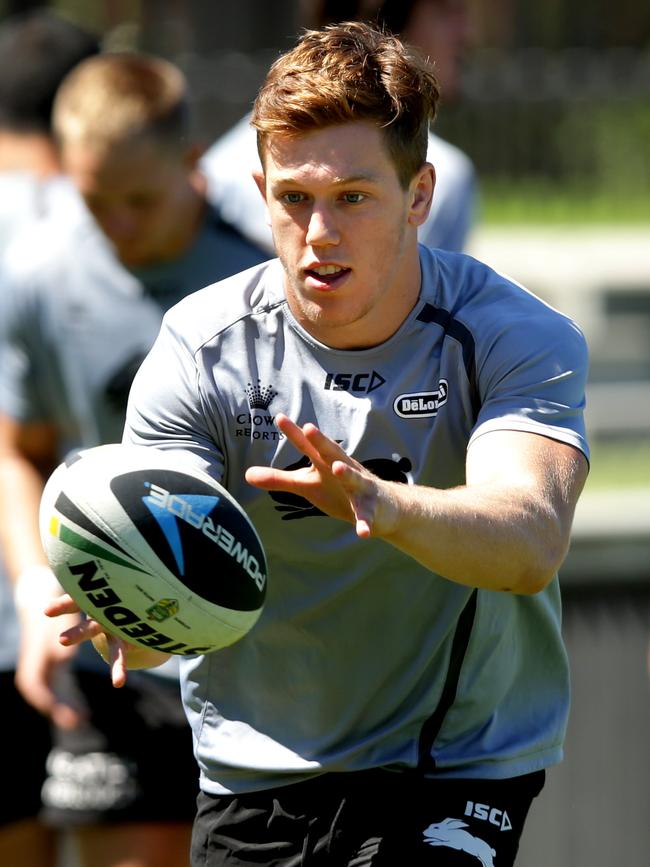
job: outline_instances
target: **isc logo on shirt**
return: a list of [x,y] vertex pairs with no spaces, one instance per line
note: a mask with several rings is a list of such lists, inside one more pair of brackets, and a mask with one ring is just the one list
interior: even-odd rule
[[395,398],[393,408],[396,414],[403,418],[423,418],[436,416],[440,407],[447,403],[448,389],[447,380],[441,379],[437,390],[432,391],[403,394]]

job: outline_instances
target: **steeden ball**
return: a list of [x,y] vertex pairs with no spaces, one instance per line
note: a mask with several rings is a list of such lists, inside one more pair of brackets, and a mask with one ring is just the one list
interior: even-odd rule
[[85,613],[103,625],[105,629],[131,643],[179,655],[205,654],[232,644],[250,632],[262,612],[266,592],[267,568],[265,553],[256,529],[238,502],[208,474],[160,448],[113,444],[79,451],[55,470],[45,485],[40,508],[40,533],[46,556],[58,580]]

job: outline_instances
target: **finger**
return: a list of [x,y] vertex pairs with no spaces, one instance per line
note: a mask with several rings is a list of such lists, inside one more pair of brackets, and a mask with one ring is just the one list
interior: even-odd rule
[[295,471],[287,471],[265,466],[255,466],[247,469],[245,473],[245,480],[252,486],[271,491],[279,491],[294,490],[298,488],[299,482]]
[[372,534],[371,527],[367,520],[361,518],[357,518],[355,526],[355,530],[358,537],[363,539],[370,538]]
[[112,683],[115,688],[122,688],[126,682],[127,673],[126,662],[126,655],[124,643],[118,638],[108,635],[109,662],[111,670],[111,675]]
[[354,463],[353,459],[349,457],[340,445],[327,436],[314,424],[309,423],[304,426],[303,431],[305,438],[312,448],[315,449],[320,459],[330,465],[336,460]]
[[49,617],[53,617],[80,612],[80,608],[70,595],[64,594],[48,602],[44,609],[44,613]]
[[85,641],[91,640],[100,634],[105,629],[102,625],[91,619],[87,619],[81,621],[73,626],[60,633],[59,638],[60,645],[67,647],[79,644]]
[[286,416],[279,413],[275,420],[276,425],[279,429],[293,445],[315,464],[322,464],[322,458],[305,434],[305,429],[310,429],[316,427],[310,424],[306,425],[304,429],[297,425],[290,419]]

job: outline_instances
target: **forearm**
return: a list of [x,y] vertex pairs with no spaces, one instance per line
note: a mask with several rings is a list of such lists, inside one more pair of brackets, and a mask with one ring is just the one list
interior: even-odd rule
[[10,578],[15,582],[20,574],[32,566],[47,564],[40,540],[38,521],[39,504],[45,482],[40,473],[30,462],[19,455],[4,455],[0,461],[0,543]]
[[524,488],[499,491],[492,485],[464,487],[444,490],[387,483],[386,488],[389,501],[388,508],[393,510],[391,531],[383,534],[383,538],[434,572],[461,584],[490,590],[535,593],[542,589],[553,577],[566,552],[566,541],[561,522],[550,505]]
[[253,466],[246,471],[246,479],[252,485],[270,491],[286,491],[305,497],[327,515],[352,522],[361,538],[372,536],[384,539],[437,574],[467,586],[526,594],[538,592],[553,578],[567,551],[575,506],[589,470],[584,455],[572,446],[538,435],[505,430],[478,437],[467,452],[466,485],[449,490],[387,481],[377,477],[309,422],[301,427],[280,413],[275,422],[287,439],[310,460],[309,466],[293,471]]

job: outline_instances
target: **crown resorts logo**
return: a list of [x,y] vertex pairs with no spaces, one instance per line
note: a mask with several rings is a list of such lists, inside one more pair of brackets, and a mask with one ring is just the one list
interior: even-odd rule
[[246,393],[249,406],[251,410],[259,409],[263,410],[267,410],[273,398],[277,396],[277,392],[270,386],[261,387],[261,380],[257,380],[256,384],[248,383],[246,389]]
[[267,412],[270,405],[278,393],[271,385],[263,385],[259,379],[255,383],[249,382],[246,387],[245,391],[249,412],[238,414],[235,435],[249,439],[275,441],[280,439],[284,436],[275,428],[273,415]]

